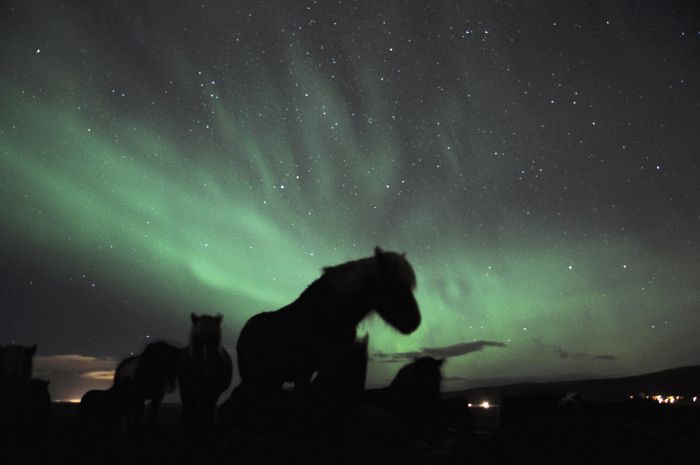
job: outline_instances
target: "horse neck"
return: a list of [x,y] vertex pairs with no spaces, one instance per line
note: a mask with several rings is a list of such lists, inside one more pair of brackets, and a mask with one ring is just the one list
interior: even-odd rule
[[317,299],[316,305],[312,306],[322,312],[332,311],[337,313],[338,320],[354,328],[373,310],[373,303],[368,291],[369,279],[365,277],[360,276],[348,287],[336,287],[331,285],[329,288],[323,288],[324,286],[319,283],[319,292],[314,296],[309,296],[313,299]]
[[[224,357],[223,346],[220,339],[216,348],[212,353],[208,354],[206,358],[210,359],[216,355],[216,358],[220,358]],[[187,349],[188,354],[191,358],[195,357],[195,348],[196,344],[193,344],[192,337],[194,336],[190,333],[190,340]]]

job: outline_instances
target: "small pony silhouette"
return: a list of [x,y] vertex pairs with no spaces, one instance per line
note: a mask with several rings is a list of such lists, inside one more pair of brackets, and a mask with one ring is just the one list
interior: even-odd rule
[[365,402],[378,404],[383,408],[392,412],[400,418],[415,432],[422,435],[435,426],[440,408],[440,399],[442,375],[440,370],[444,360],[426,356],[417,358],[412,362],[402,367],[387,388],[366,390],[363,397]]
[[120,362],[115,370],[113,384],[109,389],[88,391],[81,399],[80,416],[82,423],[112,430],[130,430],[139,435],[145,400],[150,400],[151,427],[155,432],[159,407],[165,392],[174,388],[174,381],[179,367],[180,350],[161,341],[149,344],[141,355],[129,357]]
[[229,387],[232,377],[232,360],[228,353],[223,347],[221,341],[221,327],[222,315],[212,316],[204,315],[200,316],[191,313],[192,328],[190,334],[189,345],[181,351],[180,368],[178,379],[182,404],[183,420],[183,428],[186,436],[196,442],[206,442],[211,438],[214,422],[216,405],[219,395]]
[[31,402],[30,390],[33,364],[33,359],[37,348],[36,344],[30,347],[11,345],[0,347],[0,423],[14,426],[26,421]]
[[157,341],[147,345],[140,355],[130,357],[121,362],[115,371],[114,386],[120,386],[120,396],[114,399],[122,403],[127,410],[121,413],[129,415],[127,421],[137,434],[140,430],[145,401],[150,401],[150,428],[156,432],[160,405],[166,392],[174,392],[181,356],[181,349],[162,341]]
[[181,354],[181,349],[162,341],[157,341],[147,345],[139,357],[134,376],[134,383],[137,399],[137,406],[135,422],[136,429],[140,427],[145,400],[150,400],[150,425],[153,430],[157,428],[160,405],[166,393],[173,392],[176,386],[176,380],[179,369]]
[[295,301],[276,311],[260,313],[250,318],[241,330],[237,344],[238,367],[243,389],[252,396],[269,396],[280,390],[284,382],[293,382],[295,391],[307,391],[313,372],[321,373],[343,356],[356,338],[356,327],[373,309],[389,324],[404,334],[409,334],[417,329],[421,321],[419,308],[413,294],[416,283],[414,271],[402,253],[386,252],[377,247],[373,256],[331,267],[324,268],[322,276],[307,287]]

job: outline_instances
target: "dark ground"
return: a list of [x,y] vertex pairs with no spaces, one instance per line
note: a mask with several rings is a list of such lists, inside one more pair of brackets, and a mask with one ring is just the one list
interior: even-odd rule
[[336,430],[317,433],[292,432],[251,434],[234,431],[218,434],[208,448],[190,448],[180,435],[180,406],[176,404],[163,405],[158,435],[144,432],[140,441],[126,433],[111,431],[107,422],[99,421],[84,425],[77,421],[78,404],[54,404],[48,422],[23,434],[3,430],[0,461],[4,464],[155,464],[205,463],[220,464],[281,464],[292,463],[315,464],[467,464],[700,464],[700,407],[660,406],[666,410],[655,410],[652,415],[637,415],[609,404],[568,419],[545,417],[515,421],[508,425],[499,425],[498,408],[470,408],[473,428],[467,428],[464,423],[450,425],[437,437],[427,440],[414,437],[396,417],[378,409],[364,406],[353,411],[341,436]]

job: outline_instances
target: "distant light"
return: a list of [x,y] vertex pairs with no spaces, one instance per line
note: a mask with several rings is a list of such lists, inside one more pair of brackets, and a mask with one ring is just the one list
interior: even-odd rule
[[667,396],[660,394],[658,394],[651,397],[651,398],[656,401],[660,404],[673,404],[684,399],[684,397],[679,395],[671,395]]
[[696,402],[697,398],[697,396],[695,396],[692,398],[693,402]]
[[486,409],[490,408],[490,403],[487,401],[483,401],[480,405],[480,407]]

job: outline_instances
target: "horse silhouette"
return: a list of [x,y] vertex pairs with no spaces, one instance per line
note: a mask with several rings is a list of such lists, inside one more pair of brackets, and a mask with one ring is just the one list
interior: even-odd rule
[[48,389],[49,381],[35,378],[30,380],[28,399],[29,397],[29,420],[32,425],[38,425],[46,422],[51,408],[51,398]]
[[198,442],[210,440],[213,429],[216,405],[219,395],[228,388],[232,377],[232,360],[228,353],[221,344],[221,315],[213,316],[204,315],[200,316],[191,314],[192,326],[188,346],[181,351],[180,368],[178,379],[182,404],[183,422],[183,427],[186,437]]
[[173,392],[176,386],[176,380],[179,369],[181,350],[161,340],[147,345],[139,357],[134,376],[134,385],[137,398],[137,406],[135,422],[136,429],[140,426],[145,401],[150,400],[149,414],[150,418],[150,425],[153,430],[157,427],[160,405],[166,392]]
[[151,430],[156,431],[160,406],[166,392],[173,392],[175,388],[182,350],[162,341],[157,341],[147,345],[140,355],[130,357],[121,362],[115,371],[114,386],[119,386],[120,396],[114,399],[123,405],[126,410],[122,413],[128,416],[126,420],[137,434],[140,429],[146,400],[150,401],[149,413]]
[[365,337],[352,343],[343,356],[334,363],[319,373],[312,381],[310,387],[311,415],[311,427],[322,430],[337,433],[347,416],[350,409],[360,401],[365,387],[367,368],[369,334]]
[[[119,419],[119,424],[122,429],[131,429],[137,432],[140,426],[140,413],[143,409],[143,399],[138,394],[135,380],[140,358],[138,355],[127,357],[120,362],[115,370],[113,382],[110,393],[102,398],[104,405],[104,412],[114,416]],[[95,402],[96,409],[99,411],[100,402]]]
[[402,367],[388,387],[368,390],[364,393],[363,398],[365,402],[378,404],[383,408],[392,412],[400,418],[416,433],[423,435],[433,429],[437,423],[440,410],[440,397],[442,376],[440,368],[445,360],[431,357],[418,357],[412,362]]
[[410,334],[419,326],[421,319],[418,305],[413,295],[416,282],[414,271],[404,255],[393,252],[385,252],[377,246],[373,256],[322,269],[322,276],[307,287],[295,301],[276,311],[260,313],[250,318],[241,330],[237,344],[238,367],[244,391],[253,396],[268,396],[279,390],[284,382],[293,382],[295,391],[307,391],[313,372],[322,372],[342,357],[356,338],[356,327],[373,309],[386,322],[404,334]]
[[37,346],[26,347],[17,345],[0,346],[0,422],[4,424],[16,425],[24,422],[30,409],[30,391],[33,363],[33,356],[35,355]]
[[133,414],[135,407],[135,402],[133,381],[128,378],[122,378],[118,380],[115,377],[115,383],[107,390],[90,390],[83,395],[80,403],[79,418],[83,425],[93,428],[97,428],[101,431],[117,431],[129,428],[133,422]]

